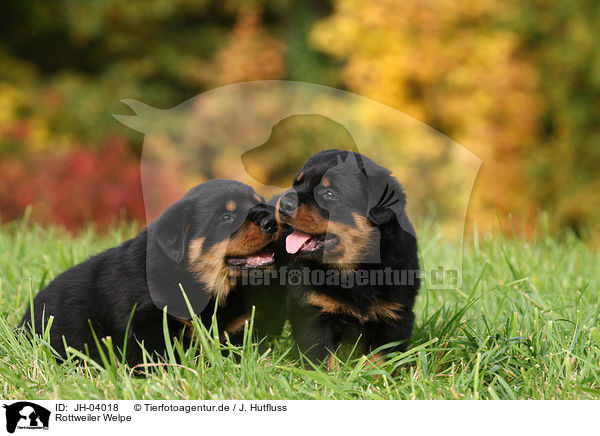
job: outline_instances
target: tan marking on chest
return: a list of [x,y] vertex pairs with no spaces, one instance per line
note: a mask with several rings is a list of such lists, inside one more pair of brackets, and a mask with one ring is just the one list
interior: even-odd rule
[[402,306],[400,303],[390,302],[384,302],[384,301],[373,303],[366,312],[362,312],[338,300],[326,295],[314,292],[310,292],[305,295],[305,302],[313,306],[319,307],[321,313],[336,314],[345,314],[353,317],[363,324],[369,321],[395,321],[402,318],[401,312]]
[[243,330],[246,324],[250,319],[250,314],[245,314],[236,318],[235,318],[228,323],[225,327],[225,330],[229,335],[238,333]]

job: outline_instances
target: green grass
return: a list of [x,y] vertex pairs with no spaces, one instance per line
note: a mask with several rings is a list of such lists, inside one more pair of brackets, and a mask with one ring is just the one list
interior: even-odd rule
[[[422,290],[415,309],[417,319],[411,348],[403,354],[390,355],[385,364],[375,367],[365,362],[366,357],[340,357],[339,369],[332,372],[304,369],[295,358],[288,329],[274,346],[266,351],[247,340],[243,347],[219,345],[213,329],[203,330],[198,344],[185,350],[174,340],[164,362],[148,361],[148,365],[133,369],[122,364],[108,351],[103,362],[77,363],[75,356],[61,365],[57,364],[45,340],[39,337],[32,343],[14,335],[14,328],[28,304],[30,293],[34,294],[60,272],[89,256],[137,233],[135,226],[116,225],[111,234],[100,237],[90,229],[73,238],[57,228],[43,229],[25,220],[0,228],[0,379],[3,398],[56,399],[434,399],[549,399],[600,398],[600,330],[599,326],[600,256],[572,235],[555,238],[541,230],[534,240],[507,239],[500,233],[482,235],[464,245],[464,286],[453,291]],[[434,265],[450,253],[437,235],[425,230],[420,234],[422,254]]]

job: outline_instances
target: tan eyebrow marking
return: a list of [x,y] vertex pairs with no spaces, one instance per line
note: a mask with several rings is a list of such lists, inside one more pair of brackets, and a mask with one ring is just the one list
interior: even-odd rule
[[297,176],[296,180],[296,183],[300,182],[304,176],[304,172],[302,172]]
[[225,207],[226,205],[226,210],[231,211],[235,211],[237,206],[235,202],[230,200],[231,201],[227,201]]
[[324,177],[321,182],[321,183],[323,187],[327,187],[331,186],[331,182],[329,178],[325,177]]
[[263,202],[262,201],[261,197],[257,194],[254,194],[254,198],[259,202]]

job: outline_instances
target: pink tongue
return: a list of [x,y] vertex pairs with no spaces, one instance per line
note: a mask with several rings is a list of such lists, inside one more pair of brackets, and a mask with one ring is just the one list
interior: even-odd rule
[[297,253],[304,243],[309,240],[312,236],[298,230],[296,230],[286,238],[286,251],[291,254]]

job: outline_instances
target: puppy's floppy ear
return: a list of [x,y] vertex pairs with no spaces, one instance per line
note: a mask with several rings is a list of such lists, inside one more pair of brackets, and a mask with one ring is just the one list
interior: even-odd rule
[[374,225],[382,225],[388,223],[396,214],[399,218],[404,212],[404,208],[406,205],[406,196],[402,187],[390,173],[388,170],[372,162],[366,162],[365,169],[367,180],[367,190],[369,194],[367,215]]
[[177,264],[181,264],[185,258],[189,237],[193,207],[192,201],[188,200],[182,200],[169,207],[153,224],[153,230],[151,234],[155,241],[166,256]]
[[371,223],[378,227],[387,226],[385,225],[397,223],[404,227],[405,216],[406,196],[401,186],[387,170],[382,167],[374,168],[367,167],[368,201],[368,207],[367,216]]

